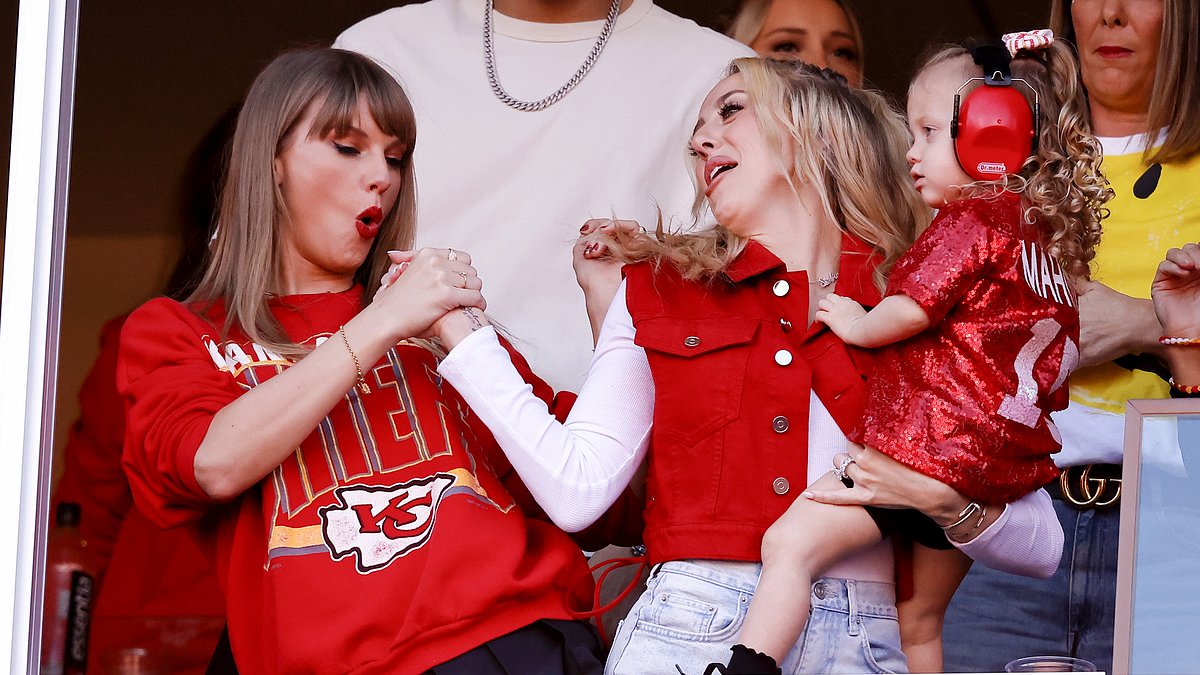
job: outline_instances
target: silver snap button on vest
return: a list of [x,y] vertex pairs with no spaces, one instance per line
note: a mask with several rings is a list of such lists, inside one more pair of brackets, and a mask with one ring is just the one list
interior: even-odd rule
[[790,489],[790,483],[785,477],[777,477],[772,484],[773,491],[779,495],[786,495]]
[[785,416],[780,415],[773,418],[772,422],[772,426],[775,432],[780,433],[786,432],[789,428],[790,424],[788,418]]
[[687,347],[692,348],[699,346],[701,341],[699,337],[695,336],[688,336],[683,340],[683,344]]

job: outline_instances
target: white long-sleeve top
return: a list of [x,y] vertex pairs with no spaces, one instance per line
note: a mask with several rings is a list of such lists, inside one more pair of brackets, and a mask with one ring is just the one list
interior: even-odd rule
[[[654,388],[646,352],[634,342],[635,329],[625,301],[625,284],[622,283],[606,316],[586,380],[565,423],[558,422],[517,373],[491,327],[473,333],[459,343],[439,365],[439,372],[457,389],[478,416],[487,424],[533,496],[556,524],[566,531],[578,531],[592,524],[615,502],[646,457],[654,409]],[[1040,489],[1009,505],[1000,517],[971,542],[954,544],[967,555],[990,567],[1027,576],[1048,577],[1056,570],[1063,547],[1063,534],[1048,495]],[[847,439],[816,395],[810,395],[808,478],[810,483],[828,471],[834,454],[847,448]],[[829,576],[875,581],[893,580],[891,546],[883,542],[828,569]]]

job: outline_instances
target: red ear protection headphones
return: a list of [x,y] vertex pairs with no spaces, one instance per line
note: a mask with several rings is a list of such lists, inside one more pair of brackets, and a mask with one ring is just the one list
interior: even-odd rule
[[[982,67],[984,77],[970,78],[960,86],[955,95],[951,131],[957,159],[964,172],[975,180],[996,180],[1007,174],[1016,174],[1030,155],[1036,150],[1039,127],[1040,109],[1036,90],[1023,79],[1011,77],[1009,66],[1010,58],[1008,51],[1002,47],[987,45],[971,49],[975,62]],[[1034,102],[1032,110],[1022,95],[1013,86],[1013,82],[1020,82],[1034,93]],[[960,100],[960,92],[973,81],[982,81],[984,86],[976,88]]]

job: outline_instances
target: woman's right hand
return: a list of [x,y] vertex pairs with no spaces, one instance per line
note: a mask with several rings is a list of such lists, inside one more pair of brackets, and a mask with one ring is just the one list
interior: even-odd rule
[[485,309],[486,303],[481,292],[482,284],[468,254],[454,249],[425,248],[418,251],[390,251],[388,255],[393,263],[370,307],[381,311],[388,321],[394,322],[391,326],[397,340],[410,337],[428,337],[434,324],[451,310],[461,307]]
[[637,221],[627,220],[593,219],[585,222],[580,229],[580,235],[573,247],[573,266],[577,281],[585,295],[585,304],[592,330],[594,344],[597,339],[606,313],[621,282],[622,262],[613,256],[610,249],[610,244],[615,233],[620,232],[630,233],[641,229]]
[[1167,251],[1165,258],[1158,266],[1151,288],[1151,293],[1156,314],[1165,336],[1200,338],[1200,244],[1190,243],[1180,248],[1172,248]]

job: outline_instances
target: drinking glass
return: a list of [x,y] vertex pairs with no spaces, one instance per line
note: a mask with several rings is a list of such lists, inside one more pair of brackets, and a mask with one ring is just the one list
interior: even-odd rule
[[1005,667],[1005,673],[1036,673],[1040,672],[1057,673],[1082,672],[1096,672],[1097,668],[1092,662],[1079,658],[1064,656],[1027,656],[1008,662]]

